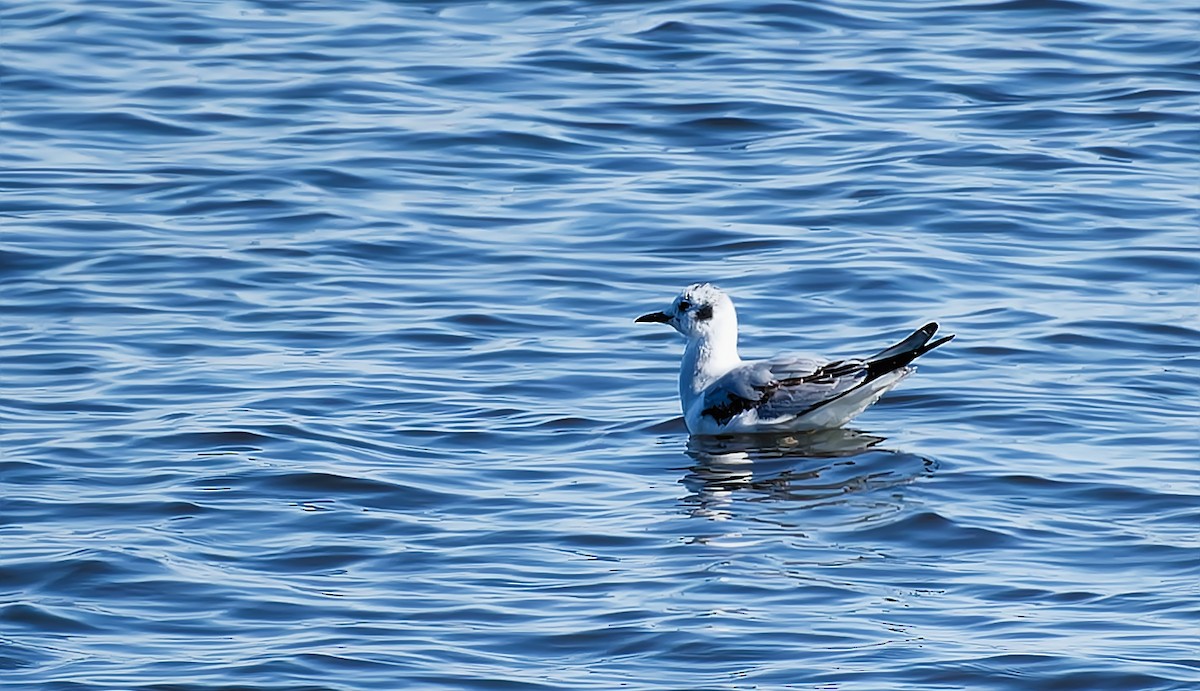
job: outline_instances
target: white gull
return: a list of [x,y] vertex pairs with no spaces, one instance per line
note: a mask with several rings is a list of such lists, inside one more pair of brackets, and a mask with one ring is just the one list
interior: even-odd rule
[[687,338],[679,376],[679,391],[686,426],[693,435],[735,434],[765,432],[800,432],[839,427],[850,421],[916,369],[908,365],[919,356],[952,339],[953,335],[930,342],[939,326],[931,321],[898,343],[869,357],[832,360],[811,357],[777,356],[766,360],[742,361],[737,352],[738,330],[737,315],[730,297],[709,283],[697,283],[684,288],[667,310],[643,315],[634,321],[667,323]]

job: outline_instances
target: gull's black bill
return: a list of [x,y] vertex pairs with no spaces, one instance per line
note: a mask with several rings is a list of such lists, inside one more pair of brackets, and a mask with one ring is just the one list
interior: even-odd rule
[[670,316],[662,312],[655,312],[640,316],[634,320],[637,322],[665,323],[670,320]]

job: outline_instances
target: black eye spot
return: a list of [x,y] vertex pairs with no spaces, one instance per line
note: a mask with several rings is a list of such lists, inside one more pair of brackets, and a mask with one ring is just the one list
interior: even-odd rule
[[697,318],[701,320],[707,320],[712,318],[713,314],[713,309],[712,305],[705,305],[698,310],[696,314]]
[[690,301],[685,300],[681,300],[678,304],[678,311],[682,312],[690,309],[691,305]]

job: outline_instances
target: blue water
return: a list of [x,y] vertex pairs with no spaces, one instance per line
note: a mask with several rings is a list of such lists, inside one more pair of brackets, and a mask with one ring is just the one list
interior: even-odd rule
[[[1200,14],[1192,2],[778,0],[355,2],[4,2],[0,25],[0,685],[32,689],[1200,689]],[[632,317],[664,307],[682,285],[715,280],[738,302],[746,356],[793,350],[843,356],[874,352],[932,318],[959,338],[922,359],[919,372],[843,432],[755,441],[689,442],[676,402],[677,335]]]

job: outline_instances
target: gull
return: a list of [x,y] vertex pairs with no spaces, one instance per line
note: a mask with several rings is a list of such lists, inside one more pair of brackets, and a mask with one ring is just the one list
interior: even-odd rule
[[687,338],[679,375],[679,392],[686,425],[692,435],[799,432],[839,428],[866,409],[913,371],[910,363],[921,355],[953,339],[953,334],[930,342],[939,326],[931,321],[898,343],[868,357],[831,360],[825,358],[781,355],[765,360],[743,361],[737,352],[738,322],[733,302],[723,291],[708,283],[695,283],[683,289],[667,310],[639,316],[634,322],[665,323]]

